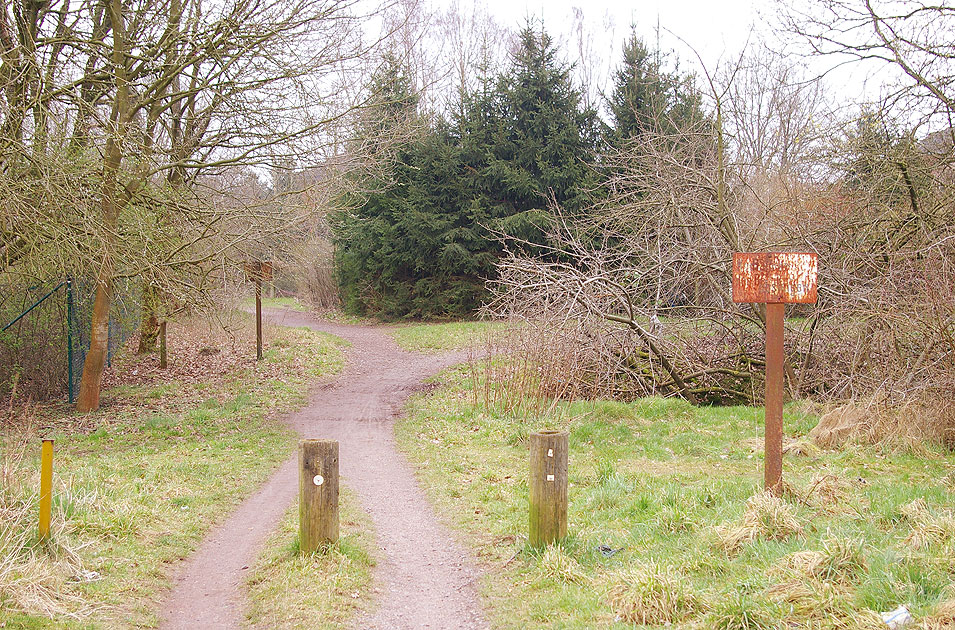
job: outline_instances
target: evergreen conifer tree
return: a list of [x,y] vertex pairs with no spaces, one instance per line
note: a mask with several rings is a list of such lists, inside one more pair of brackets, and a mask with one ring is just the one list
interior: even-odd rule
[[694,85],[692,75],[681,73],[678,67],[671,71],[666,68],[666,57],[658,50],[651,50],[634,30],[624,45],[622,65],[614,72],[614,89],[608,101],[613,123],[610,141],[612,145],[619,145],[628,139],[650,132],[671,133],[704,120],[701,95]]
[[[336,256],[344,306],[351,312],[380,315],[387,318],[463,316],[478,309],[485,294],[485,282],[493,276],[502,249],[496,233],[504,232],[533,243],[543,243],[549,200],[556,201],[566,212],[581,212],[593,180],[591,167],[596,149],[596,114],[581,109],[581,97],[570,81],[570,67],[559,62],[553,40],[542,30],[529,26],[521,32],[520,45],[505,73],[499,77],[484,76],[473,93],[464,95],[456,118],[449,124],[437,116],[420,122],[419,132],[393,150],[388,166],[380,176],[362,184],[366,192],[339,214],[335,224]],[[381,106],[371,109],[371,121],[361,132],[387,136],[389,127],[409,118],[416,102],[399,68],[387,68],[375,78]]]

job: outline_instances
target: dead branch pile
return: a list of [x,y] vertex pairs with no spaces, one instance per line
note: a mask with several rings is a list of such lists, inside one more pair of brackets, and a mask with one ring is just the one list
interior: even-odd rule
[[[576,370],[559,376],[578,383],[569,389],[581,395],[629,398],[655,394],[680,396],[699,404],[755,403],[761,400],[763,384],[763,314],[760,306],[731,302],[731,254],[742,251],[811,251],[820,254],[819,303],[787,308],[786,379],[790,396],[832,400],[877,397],[891,406],[910,400],[950,399],[955,388],[955,206],[952,202],[951,166],[910,146],[883,157],[864,181],[854,183],[829,171],[824,179],[727,165],[710,129],[703,126],[677,135],[639,138],[607,163],[606,197],[585,217],[567,217],[554,207],[550,248],[529,256],[525,244],[506,239],[511,253],[501,261],[492,314],[529,321],[547,356],[547,346],[572,348]],[[936,422],[919,416],[914,422]]]

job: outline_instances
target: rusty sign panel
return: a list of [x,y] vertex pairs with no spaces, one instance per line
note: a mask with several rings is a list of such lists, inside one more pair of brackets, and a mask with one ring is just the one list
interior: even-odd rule
[[817,286],[818,256],[813,253],[735,253],[733,259],[733,285],[732,290],[734,302],[771,303],[815,303],[817,299]]
[[255,261],[245,263],[245,269],[246,277],[250,280],[254,280],[258,279],[264,281],[269,281],[273,280],[272,261]]

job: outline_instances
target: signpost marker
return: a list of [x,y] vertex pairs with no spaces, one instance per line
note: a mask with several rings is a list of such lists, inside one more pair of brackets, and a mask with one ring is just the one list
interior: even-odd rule
[[41,468],[39,514],[39,542],[47,542],[50,538],[52,502],[52,482],[53,448],[54,443],[52,439],[43,439],[41,449]]
[[257,360],[263,360],[262,314],[261,296],[262,280],[270,281],[273,277],[272,268],[272,263],[268,261],[253,261],[245,264],[246,277],[255,283],[256,319]]
[[782,448],[783,428],[782,424],[784,365],[784,311],[786,303],[816,303],[817,297],[818,256],[812,253],[735,253],[733,259],[733,301],[739,303],[766,303],[765,431],[764,462],[765,488],[777,494],[781,493],[782,475]]

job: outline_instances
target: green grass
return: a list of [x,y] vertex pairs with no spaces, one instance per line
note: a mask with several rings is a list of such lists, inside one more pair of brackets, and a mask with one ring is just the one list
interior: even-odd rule
[[322,630],[340,628],[358,611],[363,610],[368,603],[373,561],[369,553],[374,544],[371,521],[360,509],[355,494],[342,487],[340,498],[340,537],[338,542],[307,556],[301,554],[298,535],[298,503],[289,510],[278,531],[270,537],[247,582],[250,600],[249,623],[256,627],[275,629],[297,628]]
[[398,345],[406,350],[420,352],[441,352],[465,349],[475,344],[480,345],[489,331],[500,330],[508,325],[504,322],[474,321],[462,321],[458,322],[399,325],[390,330]]
[[[635,623],[713,628],[876,627],[872,611],[888,611],[905,602],[919,618],[932,613],[944,601],[955,596],[951,588],[955,571],[955,492],[946,478],[955,463],[953,454],[931,447],[927,458],[877,447],[785,457],[784,476],[793,489],[784,502],[758,498],[762,477],[760,438],[763,411],[749,407],[697,408],[679,400],[647,399],[628,404],[607,401],[562,403],[534,417],[516,417],[488,407],[471,390],[470,371],[462,367],[441,377],[443,386],[430,396],[415,399],[395,430],[399,445],[418,467],[419,477],[442,513],[469,535],[488,572],[483,588],[495,628],[629,628]],[[569,535],[556,554],[527,548],[527,435],[546,427],[570,431]],[[802,439],[816,421],[805,404],[788,405],[785,422],[788,437]],[[608,559],[597,551],[598,544],[623,549]],[[912,539],[913,531],[934,532]],[[924,510],[911,502],[924,498]]]
[[296,297],[276,297],[274,298],[263,298],[262,303],[264,307],[285,308],[301,312],[304,312],[310,310],[307,306],[302,304]]
[[[284,308],[300,312],[307,312],[309,307],[303,304],[295,297],[276,297],[272,298],[263,296],[261,301],[264,308]],[[247,309],[255,308],[255,297],[249,297],[242,300],[242,305]]]
[[[263,363],[229,373],[225,379],[210,383],[126,387],[105,393],[102,409],[94,415],[51,418],[57,428],[54,473],[54,541],[48,550],[36,543],[33,518],[38,464],[32,445],[19,469],[21,481],[4,488],[3,504],[30,515],[18,520],[0,516],[0,627],[108,628],[153,627],[158,623],[157,610],[176,562],[193,551],[209,528],[252,492],[294,451],[294,433],[275,420],[276,414],[296,408],[304,402],[309,386],[317,377],[339,371],[344,360],[336,338],[302,329],[275,328]],[[87,582],[72,579],[81,570],[94,571],[98,579]],[[75,422],[89,429],[86,433],[65,429]],[[39,598],[28,597],[34,591],[42,591]],[[22,540],[21,546],[8,545],[10,541]],[[8,439],[5,452],[14,450]]]

